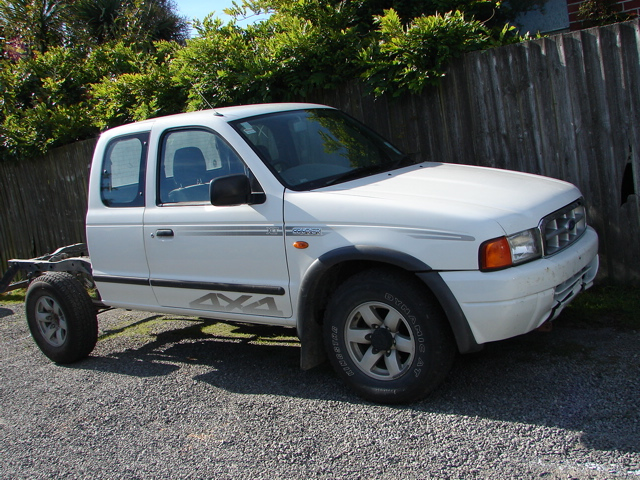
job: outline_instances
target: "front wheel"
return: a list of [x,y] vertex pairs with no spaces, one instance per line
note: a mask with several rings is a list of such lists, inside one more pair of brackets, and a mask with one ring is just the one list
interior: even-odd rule
[[50,359],[58,363],[71,363],[79,360],[89,355],[97,343],[98,328],[96,311],[87,292],[76,278],[67,273],[59,272],[49,272],[35,279],[28,288],[26,298],[26,311],[28,325],[32,336],[43,353]]
[[348,279],[330,299],[324,319],[325,343],[330,360],[337,373],[363,398],[382,403],[404,403],[419,400],[435,388],[445,377],[451,367],[455,354],[454,342],[444,314],[434,298],[413,278],[391,271],[376,269],[363,272]]

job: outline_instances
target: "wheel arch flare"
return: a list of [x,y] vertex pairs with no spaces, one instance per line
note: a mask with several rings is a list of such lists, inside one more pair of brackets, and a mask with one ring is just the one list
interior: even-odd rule
[[364,245],[354,245],[339,248],[323,254],[312,263],[302,280],[298,304],[297,329],[301,344],[301,353],[300,364],[302,369],[310,369],[326,360],[322,336],[322,316],[327,300],[340,284],[352,276],[366,269],[381,267],[404,272],[419,279],[427,290],[435,297],[445,314],[455,338],[458,349],[461,353],[469,353],[482,348],[476,343],[465,316],[457,301],[437,271],[432,270],[430,266],[418,259],[405,253],[387,248]]

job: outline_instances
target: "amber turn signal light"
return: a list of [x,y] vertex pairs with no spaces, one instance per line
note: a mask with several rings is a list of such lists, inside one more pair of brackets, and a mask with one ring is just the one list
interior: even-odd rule
[[303,241],[297,241],[293,243],[293,246],[298,249],[305,249],[309,247],[309,245],[307,242]]
[[480,248],[480,256],[479,260],[480,266],[480,270],[485,271],[501,269],[509,267],[513,265],[511,254],[511,249],[508,241],[506,237],[501,237],[496,239],[490,240],[483,243]]

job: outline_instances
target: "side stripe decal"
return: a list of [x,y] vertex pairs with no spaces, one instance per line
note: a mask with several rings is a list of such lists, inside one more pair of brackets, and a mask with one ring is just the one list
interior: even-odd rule
[[201,290],[214,291],[236,292],[269,295],[276,295],[281,296],[285,294],[285,290],[283,287],[240,284],[214,283],[189,281],[173,280],[151,279],[150,282],[153,287],[180,288]]
[[286,294],[284,287],[272,286],[238,284],[203,282],[176,280],[151,279],[96,275],[94,278],[96,282],[113,283],[128,285],[133,285],[148,286],[170,288],[180,288],[198,290],[233,292],[281,296]]

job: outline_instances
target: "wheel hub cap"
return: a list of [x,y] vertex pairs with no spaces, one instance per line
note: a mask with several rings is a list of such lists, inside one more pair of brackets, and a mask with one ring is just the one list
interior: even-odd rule
[[46,342],[52,346],[59,347],[65,343],[67,336],[67,323],[63,312],[59,304],[54,298],[47,296],[43,296],[37,301],[35,314],[38,328]]
[[393,336],[389,330],[385,327],[381,327],[374,330],[373,334],[371,336],[371,342],[373,353],[377,353],[380,351],[389,351],[393,345],[394,341]]
[[403,314],[393,307],[383,302],[365,302],[358,306],[351,312],[345,325],[344,333],[348,352],[356,367],[367,376],[379,380],[392,380],[406,374],[415,358],[416,348],[415,338],[409,321]]

